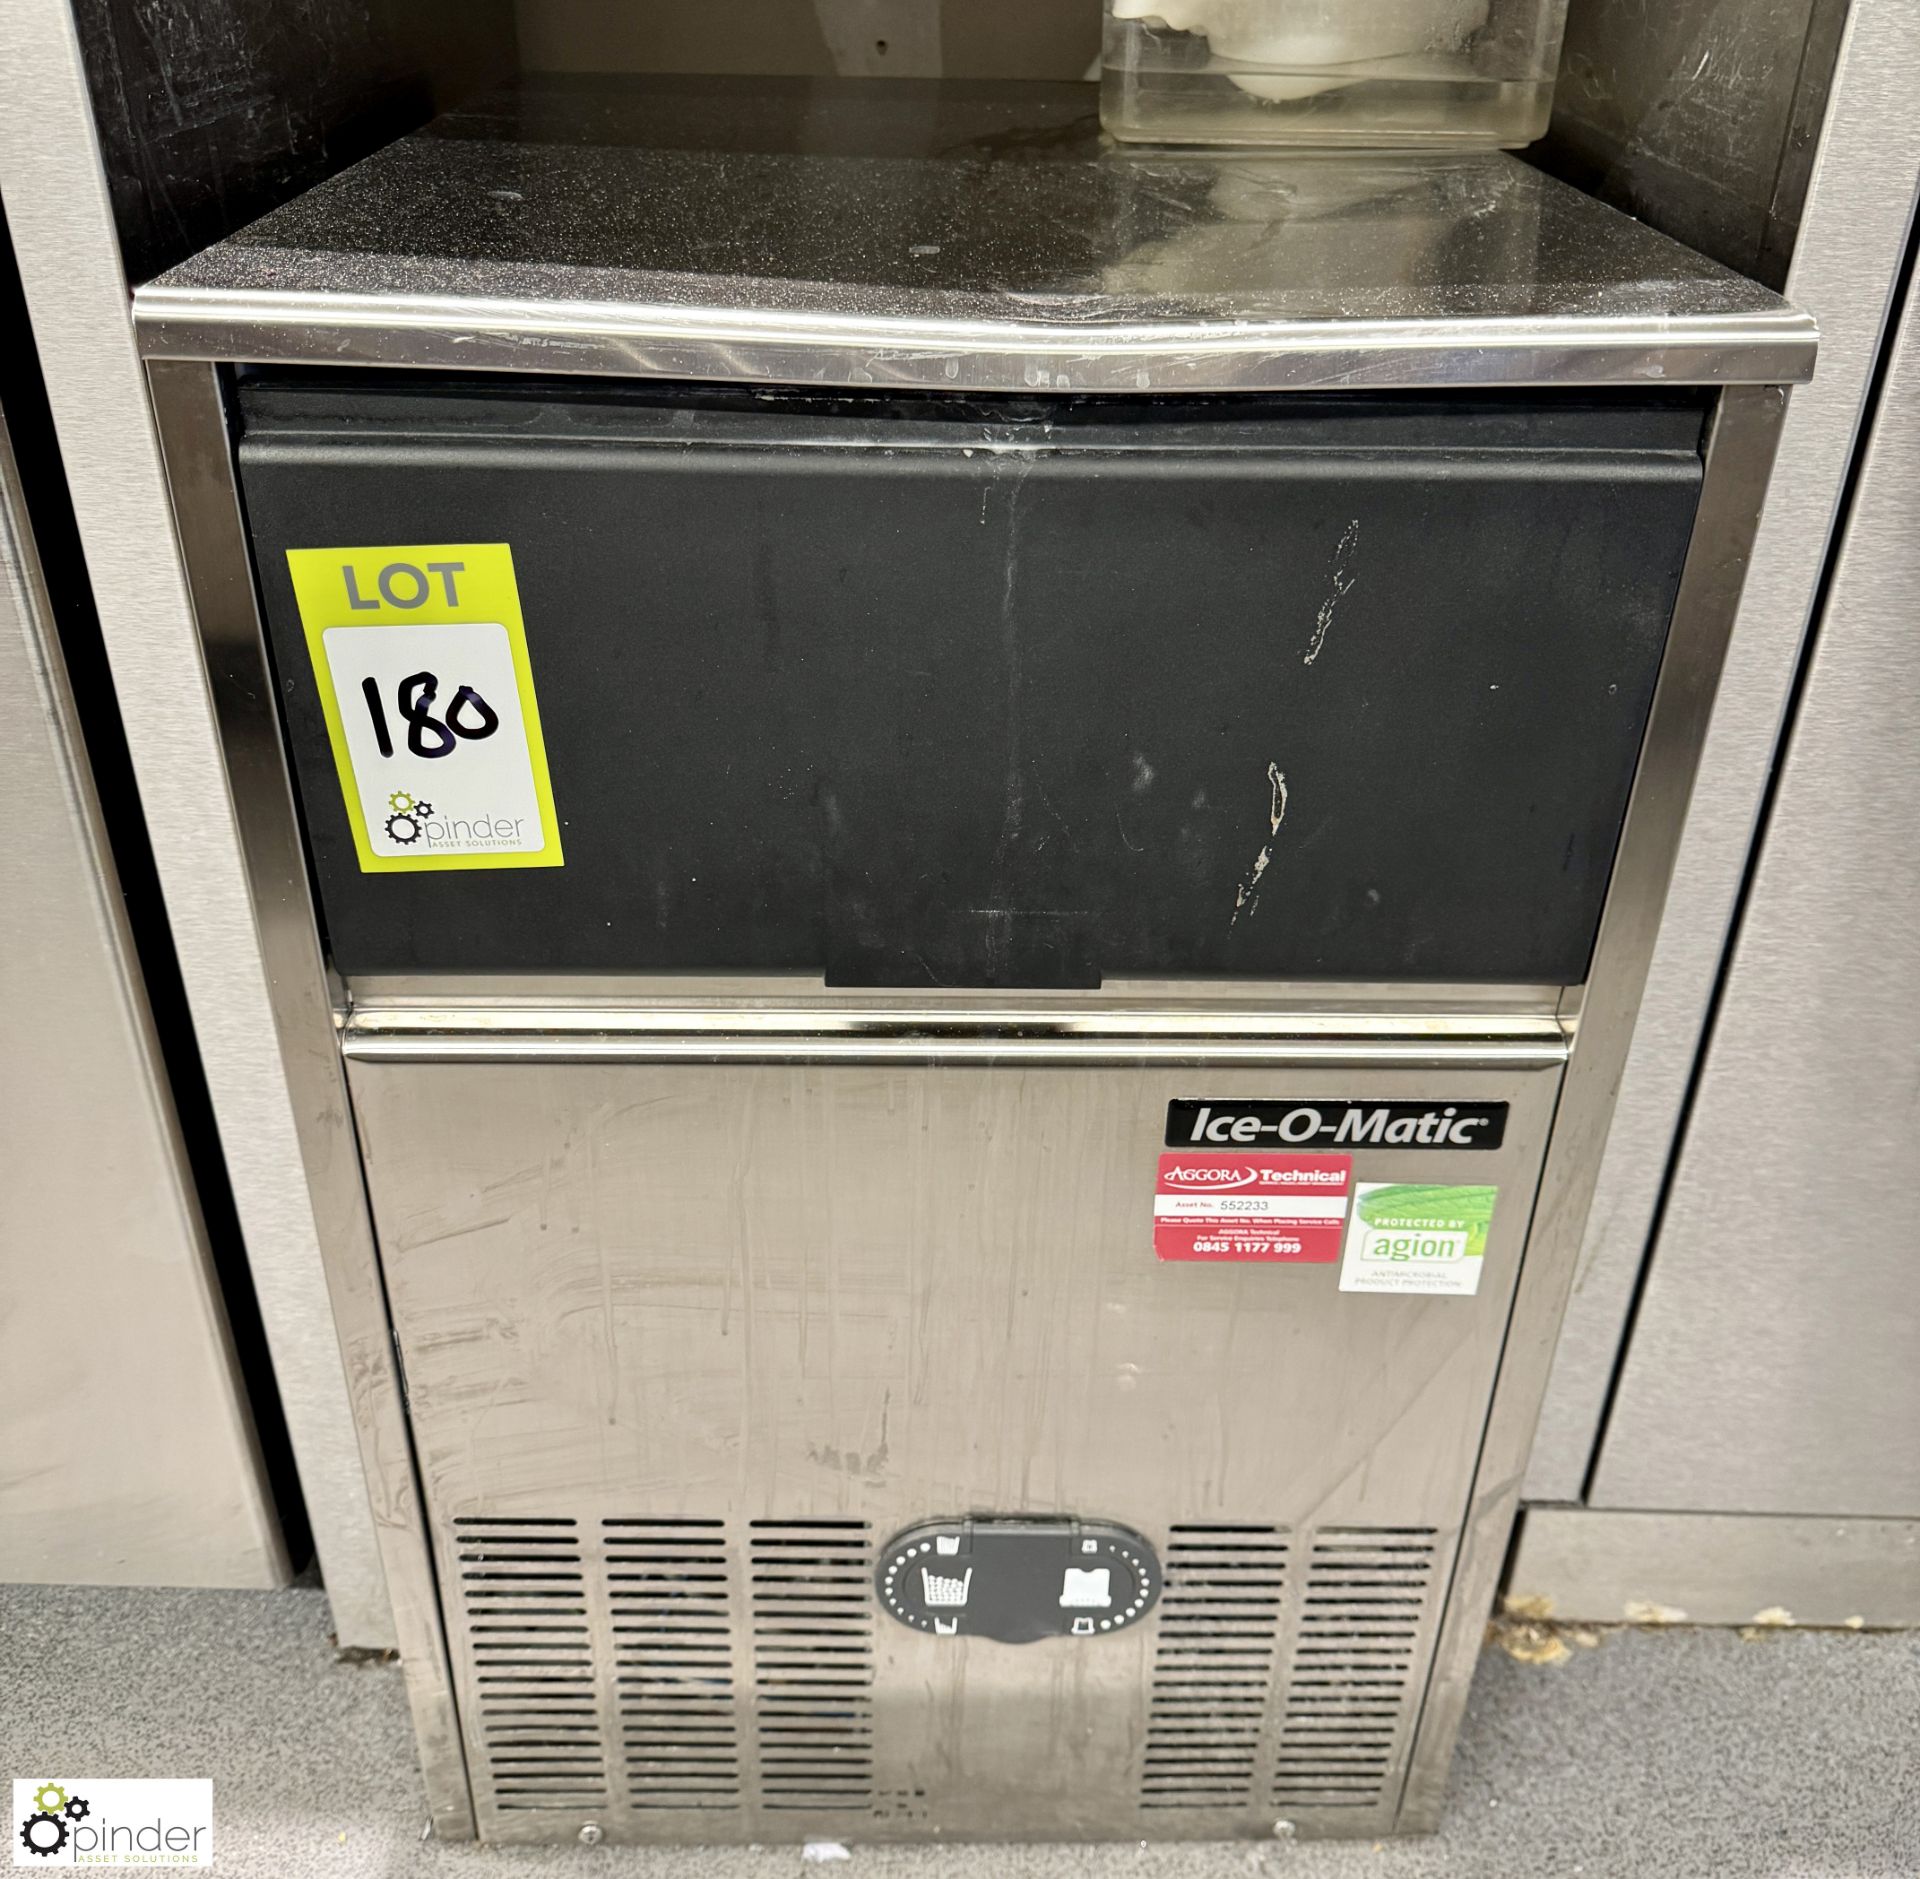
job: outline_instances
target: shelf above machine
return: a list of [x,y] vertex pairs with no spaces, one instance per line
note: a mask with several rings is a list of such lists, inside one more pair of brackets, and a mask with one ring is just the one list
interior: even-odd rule
[[434,121],[139,289],[134,304],[149,358],[495,370],[1048,395],[1380,388],[1794,383],[1811,375],[1817,332],[1811,318],[1765,290],[1506,154],[1226,155],[1118,147],[1100,135],[1094,85],[600,77],[527,79]]

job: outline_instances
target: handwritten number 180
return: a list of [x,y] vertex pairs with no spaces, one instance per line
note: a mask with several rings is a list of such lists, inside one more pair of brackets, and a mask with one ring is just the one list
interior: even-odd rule
[[[433,716],[431,709],[439,691],[439,677],[429,670],[404,677],[396,686],[396,705],[407,726],[406,747],[413,756],[429,759],[443,758],[456,748],[456,740],[478,741],[491,736],[499,729],[499,717],[478,693],[465,684],[457,688],[442,720]],[[369,675],[360,685],[381,757],[392,757],[394,750],[387,714],[377,681]],[[463,721],[462,712],[471,712],[472,722]]]

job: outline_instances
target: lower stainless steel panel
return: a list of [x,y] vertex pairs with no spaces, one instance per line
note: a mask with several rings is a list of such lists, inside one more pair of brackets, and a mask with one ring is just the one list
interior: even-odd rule
[[[1200,1038],[1181,1062],[1114,1064],[1110,1046],[1058,1039],[1046,1063],[918,1060],[789,1061],[763,1036],[757,1061],[678,1061],[350,1061],[350,1076],[441,1576],[482,1835],[499,1842],[568,1838],[590,1821],[618,1841],[1267,1835],[1283,1816],[1307,1831],[1377,1833],[1392,1827],[1471,1485],[1560,1075],[1553,1047],[1495,1068],[1500,1052],[1428,1040],[1395,1064],[1268,1040],[1263,1064],[1212,1064]],[[1157,1264],[1151,1202],[1168,1100],[1194,1096],[1508,1101],[1506,1143],[1493,1153],[1362,1150],[1356,1178],[1497,1184],[1501,1189],[1477,1297],[1343,1295],[1335,1265]],[[1126,1635],[1016,1646],[909,1631],[883,1614],[869,1590],[875,1549],[916,1519],[979,1513],[1067,1514],[1118,1521],[1148,1536],[1167,1566],[1161,1605]]]

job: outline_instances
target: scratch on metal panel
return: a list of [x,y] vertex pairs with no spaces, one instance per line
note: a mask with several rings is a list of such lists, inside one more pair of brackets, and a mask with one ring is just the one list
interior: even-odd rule
[[465,1237],[511,1223],[513,1215],[499,1215],[476,1221],[460,1221],[433,1232],[412,1239],[408,1245],[408,1251],[417,1251],[425,1247]]
[[1275,838],[1284,820],[1288,804],[1288,788],[1285,776],[1278,768],[1277,762],[1270,762],[1266,770],[1270,787],[1270,838],[1259,854],[1248,877],[1238,888],[1230,926],[1235,925],[1243,910],[1250,916],[1257,910],[1260,885],[1271,863]]
[[1304,665],[1313,666],[1323,649],[1340,600],[1353,588],[1356,577],[1351,570],[1352,559],[1357,549],[1361,528],[1360,520],[1356,517],[1343,533],[1335,549],[1329,592],[1318,610],[1314,632],[1303,658]]

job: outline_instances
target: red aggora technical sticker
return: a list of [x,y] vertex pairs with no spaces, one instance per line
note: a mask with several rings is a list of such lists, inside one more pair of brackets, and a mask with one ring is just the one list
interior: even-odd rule
[[1162,1261],[1232,1261],[1321,1264],[1338,1262],[1352,1190],[1352,1160],[1344,1155],[1260,1153],[1173,1152],[1160,1156],[1154,1208],[1154,1248]]

